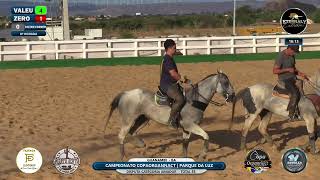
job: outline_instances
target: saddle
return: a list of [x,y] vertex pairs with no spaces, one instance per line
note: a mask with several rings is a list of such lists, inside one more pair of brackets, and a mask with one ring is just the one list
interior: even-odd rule
[[[155,94],[154,96],[155,102],[157,105],[162,106],[168,106],[172,107],[172,105],[174,101],[174,99],[170,98],[166,93],[161,90],[160,86],[158,86],[158,90]],[[186,93],[184,89],[182,88],[184,87],[179,86],[181,90],[182,91],[185,98],[186,98]]]
[[[289,92],[285,87],[284,82],[282,81],[278,80],[277,84],[274,86],[272,95],[275,96],[287,99],[290,99]],[[301,95],[304,95],[305,94],[303,88],[303,81],[299,79],[297,79],[296,85],[298,88]]]
[[155,103],[160,106],[169,106],[171,107],[174,100],[167,95],[166,93],[161,90],[160,86],[158,86],[158,90],[155,94],[154,96],[155,100]]

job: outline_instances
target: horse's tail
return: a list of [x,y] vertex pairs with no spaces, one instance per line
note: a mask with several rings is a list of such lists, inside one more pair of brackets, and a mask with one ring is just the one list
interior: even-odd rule
[[247,93],[250,93],[250,89],[249,88],[245,88],[245,89],[240,90],[233,99],[232,112],[232,116],[229,123],[229,129],[230,131],[233,125],[234,118],[235,108],[236,104],[240,99],[243,100]]
[[106,128],[111,117],[114,110],[117,109],[119,104],[120,100],[124,93],[121,93],[117,95],[113,100],[110,105],[110,111],[107,119],[106,122],[104,129],[104,134],[106,129]]

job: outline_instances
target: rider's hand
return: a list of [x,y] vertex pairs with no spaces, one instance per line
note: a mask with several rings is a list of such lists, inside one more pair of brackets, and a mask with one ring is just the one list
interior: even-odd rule
[[309,77],[305,74],[301,72],[298,72],[298,75],[304,79],[309,80]]
[[191,84],[191,80],[186,77],[188,76],[184,76],[184,80],[183,83],[190,84]]
[[294,73],[296,72],[295,68],[287,68],[287,72]]
[[302,73],[302,78],[307,80],[311,80],[310,79],[307,75],[303,74]]

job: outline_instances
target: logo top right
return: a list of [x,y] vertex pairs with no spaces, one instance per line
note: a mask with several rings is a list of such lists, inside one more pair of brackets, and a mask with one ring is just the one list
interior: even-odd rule
[[282,27],[287,33],[292,34],[299,34],[303,32],[304,32],[307,27],[307,17],[305,13],[305,12],[298,8],[292,8],[287,10],[282,14],[280,22]]

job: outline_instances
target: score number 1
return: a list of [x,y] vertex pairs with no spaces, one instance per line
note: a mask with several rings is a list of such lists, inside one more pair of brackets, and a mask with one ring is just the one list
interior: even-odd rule
[[46,22],[46,16],[44,15],[38,15],[35,17],[35,21],[38,22]]

